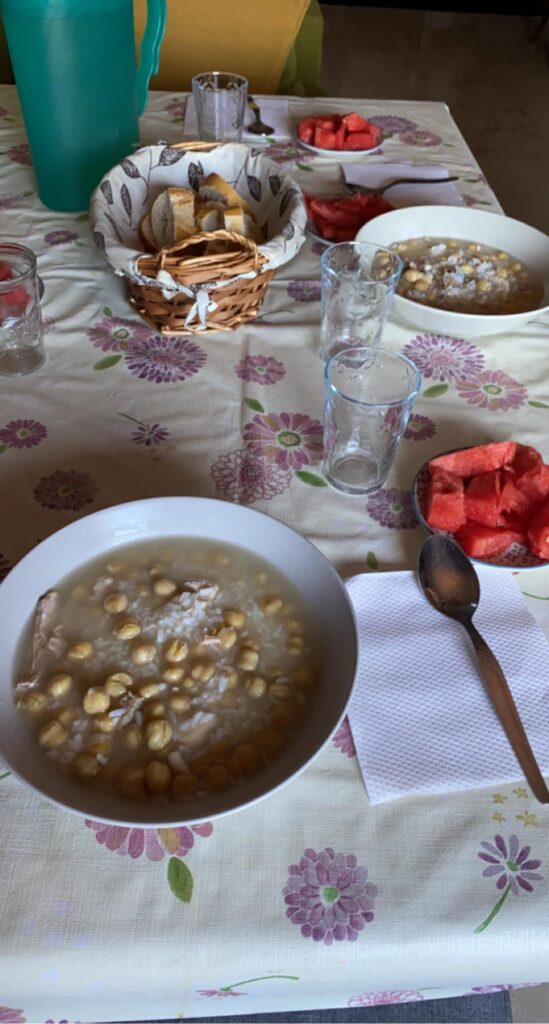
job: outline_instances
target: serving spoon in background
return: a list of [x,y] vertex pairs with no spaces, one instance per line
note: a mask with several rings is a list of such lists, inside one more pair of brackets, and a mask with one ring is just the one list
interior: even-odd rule
[[480,584],[474,566],[458,545],[447,537],[440,534],[434,534],[426,539],[420,551],[418,563],[418,574],[420,585],[429,602],[440,613],[457,621],[466,629],[473,646],[479,670],[495,711],[499,718],[510,744],[532,790],[538,801],[543,804],[549,803],[549,791],[529,742],[504,673],[495,655],[474,625],[472,619],[480,601]]

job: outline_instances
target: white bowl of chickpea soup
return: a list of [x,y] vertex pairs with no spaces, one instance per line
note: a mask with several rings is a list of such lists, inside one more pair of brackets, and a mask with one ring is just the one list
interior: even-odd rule
[[360,229],[356,240],[395,248],[405,264],[394,299],[393,312],[407,323],[427,331],[465,337],[478,337],[513,331],[549,310],[549,236],[531,226],[503,215],[465,207],[432,205],[398,209],[377,217]]
[[210,499],[175,497],[142,500],[106,509],[72,523],[35,547],[10,573],[0,587],[0,647],[3,653],[0,675],[0,756],[16,776],[57,805],[89,818],[125,825],[170,826],[213,818],[250,805],[278,789],[305,768],[327,742],[346,711],[355,676],[357,641],[353,612],[345,588],[332,566],[310,542],[277,520],[251,509]]

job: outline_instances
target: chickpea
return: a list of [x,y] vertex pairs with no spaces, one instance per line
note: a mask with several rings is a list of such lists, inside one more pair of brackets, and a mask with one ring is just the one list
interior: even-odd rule
[[498,253],[497,258],[502,261],[506,261],[509,259],[509,255],[503,251]]
[[131,798],[135,798],[142,795],[145,778],[145,767],[137,765],[133,765],[125,768],[122,772],[119,778],[120,790],[123,795]]
[[112,614],[117,614],[125,610],[128,605],[128,599],[126,595],[122,593],[114,593],[116,594],[107,595],[103,602],[103,607],[106,612]]
[[166,661],[171,662],[178,663],[182,661],[187,657],[189,649],[187,643],[179,639],[175,639],[170,641],[166,648],[165,653]]
[[221,645],[224,650],[227,650],[233,647],[237,640],[237,633],[234,627],[225,627],[220,630],[218,635]]
[[53,719],[46,724],[40,731],[38,738],[40,745],[48,749],[52,749],[60,747],[67,741],[69,734],[59,721]]
[[190,677],[183,678],[182,687],[187,690],[192,691],[196,690],[196,685],[194,680]]
[[72,764],[73,769],[78,776],[87,778],[96,776],[99,772],[100,766],[95,757],[85,753],[83,753],[76,756]]
[[93,652],[93,645],[88,641],[79,641],[81,642],[76,642],[70,645],[67,651],[67,656],[74,660],[87,660]]
[[210,660],[196,662],[191,669],[191,678],[196,681],[199,680],[205,682],[209,681],[215,673],[215,664]]
[[40,691],[28,691],[21,696],[17,701],[17,707],[22,710],[35,714],[43,712],[47,707],[49,702],[46,694]]
[[404,279],[412,283],[414,283],[420,279],[421,275],[417,270],[410,268],[405,271],[403,275]]
[[107,756],[111,753],[113,746],[113,739],[106,735],[102,735],[94,740],[88,747],[88,753],[95,757],[98,754],[103,756]]
[[160,686],[158,682],[151,681],[143,684],[138,688],[138,694],[142,697],[146,699],[151,698],[157,695],[160,691]]
[[242,629],[245,623],[246,619],[245,613],[243,611],[236,609],[226,609],[223,616],[225,625],[238,629]]
[[143,707],[143,718],[146,723],[156,718],[162,718],[165,713],[165,707],[162,701],[150,701]]
[[87,714],[94,715],[98,713],[106,711],[110,706],[110,697],[105,689],[97,687],[90,687],[85,694],[83,701],[83,707]]
[[483,279],[477,281],[476,289],[483,292],[487,292],[491,290],[491,284],[487,281]]
[[108,678],[104,685],[104,688],[108,695],[113,698],[117,698],[123,695],[126,691],[124,685],[116,680],[111,678]]
[[512,270],[514,271],[518,271],[522,269],[522,264],[519,262],[514,262],[512,265]]
[[126,618],[117,623],[113,628],[113,632],[117,639],[126,640],[130,640],[135,638],[141,634],[141,627],[136,621]]
[[145,739],[148,747],[152,750],[160,750],[165,748],[171,740],[173,732],[170,723],[165,719],[156,719],[146,724],[145,729]]
[[499,277],[504,279],[508,277],[509,272],[506,268],[502,267],[498,267],[496,270],[496,275]]
[[416,291],[423,292],[427,292],[430,282],[423,278],[415,282],[415,287]]
[[58,710],[57,714],[57,718],[63,727],[67,728],[75,721],[77,714],[75,710],[66,706],[64,706]]
[[229,671],[227,678],[227,688],[232,689],[238,687],[239,683],[239,676],[235,669]]
[[473,273],[474,269],[472,265],[468,263],[465,263],[459,268],[463,274],[468,275]]
[[265,694],[267,690],[267,684],[261,677],[255,676],[246,686],[247,690],[250,696],[254,698],[262,698]]
[[149,575],[152,577],[160,576],[164,568],[163,564],[159,563],[155,563],[150,567],[149,571]]
[[132,676],[125,672],[117,672],[109,675],[105,681],[105,687],[112,682],[117,683],[121,685],[125,688],[129,688],[133,685],[133,681]]
[[165,762],[155,761],[151,761],[147,766],[145,772],[145,779],[147,787],[151,793],[163,793],[169,789],[172,781],[172,774],[169,766]]
[[230,762],[230,764],[236,774],[248,775],[253,773],[259,766],[260,762],[259,751],[255,744],[243,744],[236,747]]
[[179,683],[183,679],[184,675],[184,669],[180,667],[169,667],[163,672],[162,677],[165,682],[172,683]]
[[269,695],[275,698],[284,700],[292,696],[290,685],[275,682],[270,685],[268,689]]
[[264,614],[269,616],[277,614],[281,609],[283,603],[281,597],[269,597],[264,601],[262,606]]
[[126,746],[131,750],[135,750],[139,748],[143,741],[143,733],[141,727],[136,724],[130,724],[122,731],[122,737]]
[[294,618],[290,618],[287,622],[287,627],[290,634],[299,634],[303,633],[304,629],[304,625],[301,621]]
[[124,562],[120,560],[113,560],[108,562],[106,566],[107,570],[111,573],[116,573],[121,571],[124,567]]
[[263,571],[261,571],[256,574],[255,579],[257,583],[261,585],[265,585],[267,581],[267,574]]
[[170,708],[176,713],[185,713],[191,706],[191,702],[190,698],[182,694],[177,694],[172,697],[169,702]]
[[228,769],[222,765],[214,765],[209,768],[206,774],[206,784],[216,791],[221,791],[229,787],[235,781],[234,778]]
[[191,795],[195,792],[198,786],[198,781],[196,777],[189,773],[177,775],[173,778],[171,791],[174,798],[180,798]]
[[153,590],[156,595],[169,597],[175,593],[177,589],[177,584],[172,580],[164,578],[156,579],[153,585]]
[[258,652],[245,648],[239,654],[236,660],[237,667],[245,671],[254,671],[257,667],[259,660],[259,656]]
[[299,656],[303,650],[303,645],[296,642],[300,638],[292,637],[289,642],[286,648],[287,654],[293,657]]
[[157,649],[155,644],[149,643],[137,644],[132,648],[131,655],[133,662],[138,665],[142,665],[149,664],[155,657]]
[[94,722],[95,726],[103,733],[110,733],[114,732],[117,726],[117,722],[116,718],[112,717],[107,713],[100,713],[95,717]]

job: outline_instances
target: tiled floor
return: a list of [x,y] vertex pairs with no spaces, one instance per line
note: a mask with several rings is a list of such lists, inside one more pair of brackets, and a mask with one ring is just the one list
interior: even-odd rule
[[[439,100],[446,102],[503,206],[506,213],[549,232],[549,191],[546,184],[549,165],[549,27],[542,38],[532,44],[527,41],[538,20],[515,17],[324,5],[325,22],[324,87],[330,96]],[[514,1024],[549,1023],[549,984],[512,993]]]

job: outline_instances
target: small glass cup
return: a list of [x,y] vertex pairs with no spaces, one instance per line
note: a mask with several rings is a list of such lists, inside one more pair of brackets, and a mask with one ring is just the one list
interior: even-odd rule
[[405,356],[380,347],[352,348],[339,352],[330,359],[325,368],[324,445],[323,472],[328,481],[338,490],[351,494],[366,494],[376,491],[385,483],[421,384],[421,376],[415,365]]
[[352,346],[373,346],[379,344],[386,318],[390,310],[394,294],[403,266],[402,260],[394,251],[372,243],[344,242],[329,247],[321,256],[321,334],[320,357],[326,361],[337,352]]
[[0,376],[20,376],[31,373],[42,365],[45,359],[40,303],[40,280],[37,274],[36,258],[33,252],[24,246],[13,243],[0,243]]
[[248,81],[243,77],[235,74],[213,71],[195,76],[192,80],[192,89],[195,105],[199,138],[205,141],[240,142],[242,133],[247,99]]

